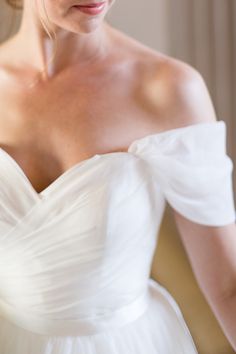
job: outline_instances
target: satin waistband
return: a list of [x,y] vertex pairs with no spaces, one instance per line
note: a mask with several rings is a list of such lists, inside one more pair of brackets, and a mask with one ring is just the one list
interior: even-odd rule
[[148,291],[146,291],[129,304],[115,310],[112,310],[108,313],[97,316],[96,315],[80,319],[71,320],[55,319],[50,319],[24,312],[17,309],[17,308],[6,303],[0,299],[0,315],[16,325],[28,331],[42,335],[51,336],[80,336],[93,334],[117,328],[135,320],[143,314],[147,308],[149,299],[148,296]]

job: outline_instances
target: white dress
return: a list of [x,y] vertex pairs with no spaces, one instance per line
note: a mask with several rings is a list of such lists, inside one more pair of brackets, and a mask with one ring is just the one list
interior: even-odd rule
[[235,222],[232,180],[233,163],[226,151],[226,126],[224,121],[200,123],[149,135],[133,141],[127,152],[114,152],[95,155],[78,163],[65,172],[41,193],[37,193],[21,168],[5,150],[0,149],[0,354],[197,354],[197,349],[177,302],[166,289],[150,277],[152,260],[158,239],[158,233],[166,202],[190,220],[205,225],[220,226]]

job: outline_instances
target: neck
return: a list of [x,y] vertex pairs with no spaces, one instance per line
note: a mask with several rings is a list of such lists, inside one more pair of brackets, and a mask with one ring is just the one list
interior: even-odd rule
[[84,67],[101,62],[107,55],[109,48],[109,34],[113,28],[104,20],[102,23],[96,30],[89,33],[74,33],[58,27],[49,32],[53,35],[53,31],[56,35],[56,38],[50,38],[41,24],[30,14],[24,9],[20,28],[15,38],[19,46],[19,51],[22,55],[18,59],[25,65],[34,66],[35,71],[44,71],[44,77],[49,78],[56,75],[59,72],[75,64],[79,66]]

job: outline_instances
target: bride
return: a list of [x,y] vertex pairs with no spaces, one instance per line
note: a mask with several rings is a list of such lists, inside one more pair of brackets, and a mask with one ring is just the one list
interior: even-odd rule
[[[233,348],[236,350],[236,229],[231,176],[233,165],[225,150],[225,125],[223,121],[217,121],[215,111],[205,83],[199,72],[188,64],[152,49],[110,25],[105,18],[115,1],[24,0],[22,19],[18,32],[0,45],[0,196],[0,247],[1,251],[0,292],[0,353],[5,354],[53,354],[119,354],[128,353],[169,354],[198,353],[176,302],[166,290],[148,277],[156,232],[159,228],[164,206],[163,194],[173,208],[174,217],[199,285]],[[143,291],[148,283],[148,298]]]

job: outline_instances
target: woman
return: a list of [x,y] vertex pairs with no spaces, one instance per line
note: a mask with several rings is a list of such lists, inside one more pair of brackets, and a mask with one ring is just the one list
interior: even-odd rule
[[20,30],[0,47],[1,80],[0,151],[0,263],[0,350],[1,354],[125,354],[196,354],[197,350],[178,305],[168,291],[150,277],[152,259],[166,200],[173,208],[174,216],[199,284],[232,346],[236,350],[235,254],[236,250],[235,208],[233,199],[232,178],[233,163],[225,151],[226,127],[224,121],[217,121],[212,103],[202,76],[188,64],[153,50],[124,34],[107,23],[105,17],[115,1],[109,0],[103,2],[54,0],[25,0]]

